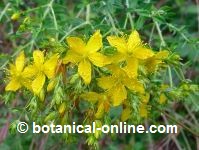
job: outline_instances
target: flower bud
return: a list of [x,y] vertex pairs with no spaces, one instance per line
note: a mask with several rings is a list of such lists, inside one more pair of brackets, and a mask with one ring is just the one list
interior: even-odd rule
[[44,89],[42,89],[39,94],[38,97],[39,95],[39,100],[42,102],[44,102],[45,97],[45,93]]
[[44,120],[45,124],[46,123],[49,121],[51,121],[55,119],[57,115],[58,114],[54,111],[52,112],[48,115],[46,117]]
[[55,80],[51,80],[47,87],[47,92],[49,92],[53,90],[56,84]]
[[148,103],[150,98],[150,94],[148,93],[143,94],[145,95],[141,95],[141,100],[142,102],[147,104]]
[[66,107],[66,103],[64,101],[59,107],[58,111],[61,116],[63,116],[64,112],[65,114]]
[[164,93],[163,92],[160,96],[159,100],[159,104],[164,104],[165,103],[167,98],[166,97]]
[[[102,134],[103,133],[99,130],[96,130],[94,134],[95,138],[98,139]],[[99,128],[103,127],[102,126],[102,124],[100,120],[95,120],[96,125],[96,129]]]
[[69,84],[74,84],[75,82],[79,77],[79,76],[80,75],[76,74],[72,76],[69,82],[71,83]]
[[95,142],[96,141],[94,136],[89,136],[87,140],[85,141],[89,144],[87,145],[93,145]]
[[20,18],[20,14],[21,13],[17,12],[15,13],[11,16],[11,20],[16,21]]
[[128,108],[123,109],[121,116],[121,121],[123,121],[123,122],[129,119],[131,115],[131,109],[127,107]]

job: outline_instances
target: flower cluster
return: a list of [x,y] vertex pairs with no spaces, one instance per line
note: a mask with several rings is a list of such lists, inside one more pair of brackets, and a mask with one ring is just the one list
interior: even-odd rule
[[[69,105],[70,98],[75,99],[75,102],[85,100],[90,104],[91,108],[88,108],[88,116],[92,116],[92,120],[100,119],[109,113],[111,108],[119,106],[123,108],[121,115],[121,120],[125,121],[133,117],[133,111],[137,111],[141,117],[147,117],[150,106],[150,101],[155,92],[153,91],[152,80],[149,76],[165,69],[166,64],[165,61],[169,56],[169,51],[165,50],[162,50],[158,52],[153,51],[149,46],[141,41],[139,34],[136,30],[132,31],[130,35],[115,36],[113,35],[107,37],[107,41],[109,44],[106,48],[114,51],[110,54],[105,53],[105,46],[103,44],[102,35],[98,29],[88,40],[84,40],[78,37],[67,37],[66,41],[68,46],[66,48],[64,56],[58,52],[46,51],[37,50],[33,51],[33,59],[26,60],[23,50],[18,56],[14,64],[10,64],[8,72],[10,80],[5,89],[7,91],[16,91],[23,87],[44,101],[45,96],[41,96],[43,92],[50,93],[54,88],[54,95],[56,102],[52,99],[51,105],[53,109],[58,111],[61,116],[64,116],[68,109],[69,114]],[[161,105],[166,102],[166,96],[164,92],[167,86],[162,84],[160,87],[159,94],[157,100]],[[74,92],[72,87],[80,85],[78,84],[81,83],[80,88],[83,88],[78,92]],[[70,80],[77,80],[81,82],[73,82]],[[61,73],[62,80],[58,79]],[[49,115],[55,114],[54,111]],[[53,105],[57,105],[57,107],[53,107]],[[46,121],[49,117],[48,115]]]

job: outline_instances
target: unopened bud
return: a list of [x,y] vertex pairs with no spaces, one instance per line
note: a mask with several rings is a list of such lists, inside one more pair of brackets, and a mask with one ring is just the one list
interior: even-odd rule
[[59,109],[58,110],[60,115],[63,116],[64,112],[65,114],[66,107],[66,103],[64,101],[59,107]]
[[47,116],[46,117],[44,120],[45,124],[46,123],[49,121],[51,121],[55,119],[57,115],[58,114],[54,111],[52,112]]
[[16,21],[20,18],[20,13],[17,12],[15,13],[11,16],[11,20]]

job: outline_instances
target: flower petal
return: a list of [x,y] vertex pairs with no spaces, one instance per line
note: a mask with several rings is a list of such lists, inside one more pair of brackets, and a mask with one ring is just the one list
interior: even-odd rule
[[128,44],[128,50],[131,52],[138,46],[141,44],[141,40],[139,34],[135,29],[134,31],[132,31],[128,39],[127,46]]
[[144,94],[145,91],[144,88],[143,84],[138,81],[138,80],[128,78],[124,78],[126,79],[123,79],[123,84],[128,88],[133,91],[138,92],[142,94]]
[[144,63],[145,66],[147,71],[150,73],[155,72],[157,70],[158,64],[159,64],[163,61],[157,59],[153,56],[154,57],[151,57],[145,60]]
[[81,61],[78,66],[78,72],[79,74],[83,79],[85,83],[85,84],[89,84],[91,80],[91,65],[89,61],[84,59],[84,60]]
[[107,76],[102,77],[97,79],[98,83],[98,86],[104,89],[109,89],[113,87],[115,83],[115,81],[113,77],[109,76],[106,77]]
[[100,94],[99,94],[95,92],[89,92],[82,94],[81,97],[86,100],[87,100],[92,103],[96,103],[98,100],[99,102],[100,96],[101,98]]
[[139,59],[143,59],[141,60],[146,59],[152,57],[154,54],[154,52],[150,49],[143,47],[140,47],[136,48],[133,52],[134,57],[135,57]]
[[99,30],[97,30],[90,38],[88,42],[87,41],[86,50],[89,51],[90,53],[97,52],[102,46],[102,35],[101,35]]
[[44,64],[44,72],[46,76],[50,79],[54,77],[55,73],[55,71],[57,64],[59,56],[58,54],[55,54],[49,58]]
[[163,51],[160,51],[156,54],[155,55],[156,58],[159,59],[164,59],[168,57],[169,55],[169,51],[165,50],[161,50]]
[[43,52],[39,50],[35,50],[33,53],[34,62],[37,67],[41,67],[42,64],[43,66],[44,60],[44,53]]
[[16,66],[12,64],[9,64],[9,70],[8,71],[10,75],[15,76],[17,71]]
[[70,50],[71,50],[79,54],[84,54],[85,52],[85,47],[86,45],[82,39],[77,37],[69,37],[66,39],[68,44],[70,48]]
[[126,60],[125,54],[124,56],[123,54],[119,52],[115,54],[116,55],[111,56],[112,61],[111,62],[115,64],[119,64],[118,63]]
[[112,36],[108,36],[107,39],[110,45],[116,48],[117,48],[117,49],[120,53],[124,53],[125,54],[127,50],[127,44],[124,38],[122,37]]
[[43,87],[43,86],[45,82],[45,75],[41,73],[39,74],[38,74],[32,83],[32,89],[35,94],[38,95]]
[[132,57],[127,59],[127,64],[124,68],[125,71],[130,78],[136,78],[137,76],[138,66],[138,62],[137,58],[134,58]]
[[35,76],[37,73],[37,69],[34,67],[36,66],[30,65],[26,67],[22,73],[22,76],[25,78],[29,78]]
[[16,80],[15,79],[11,79],[11,80],[8,84],[5,89],[7,91],[15,91],[19,89],[20,87],[21,89],[21,84]]
[[88,58],[90,59],[90,60],[95,66],[102,67],[106,65],[111,63],[111,59],[104,55],[100,53],[96,52],[97,53],[93,53],[89,54]]
[[24,77],[22,82],[21,80],[21,84],[29,90],[32,91],[31,83],[33,82],[29,79],[25,78]]
[[17,56],[15,63],[17,71],[21,72],[23,70],[25,62],[25,58],[24,51],[23,51],[21,52],[20,53],[18,57]]
[[127,97],[127,92],[124,86],[119,84],[119,85],[114,87],[111,91],[113,98],[112,96],[113,102],[113,106],[119,106],[121,103],[122,105],[122,103]]
[[63,63],[66,64],[70,62],[76,64],[74,63],[78,63],[81,59],[82,58],[79,54],[74,52],[70,50],[69,50],[66,55],[63,59]]

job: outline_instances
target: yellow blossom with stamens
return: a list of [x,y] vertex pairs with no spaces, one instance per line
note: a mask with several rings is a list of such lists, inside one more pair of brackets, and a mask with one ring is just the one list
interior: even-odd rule
[[157,70],[159,66],[160,65],[164,63],[163,60],[167,58],[168,58],[169,54],[169,51],[165,50],[157,52],[154,56],[149,58],[145,60],[144,61],[144,65],[149,73],[151,73],[157,71]]
[[82,93],[81,97],[86,100],[94,104],[97,103],[98,107],[97,111],[95,115],[96,119],[99,119],[103,117],[104,113],[108,112],[110,108],[111,104],[111,97],[107,94],[109,93],[104,92],[106,93],[104,93],[88,92],[83,94]]
[[78,72],[86,84],[89,84],[91,80],[91,63],[95,65],[95,66],[102,67],[106,65],[111,63],[111,60],[106,56],[98,52],[102,46],[102,35],[101,35],[99,30],[97,30],[90,38],[86,44],[81,38],[75,37],[69,37],[67,38],[67,42],[69,46],[69,48],[68,52],[63,60],[63,63],[66,64],[70,62],[73,63],[78,64]]
[[139,60],[144,60],[153,56],[154,54],[152,50],[148,48],[147,48],[143,45],[138,32],[135,29],[129,36],[127,40],[125,37],[112,36],[108,36],[107,39],[110,45],[116,48],[117,48],[118,52],[116,55],[114,60],[122,61],[126,61],[127,64],[126,65],[124,68],[124,69],[130,78],[136,78],[138,73],[137,72],[138,68]]
[[98,86],[105,90],[108,90],[109,94],[112,96],[113,106],[117,106],[121,104],[127,97],[127,92],[126,87],[131,90],[135,92],[142,93],[144,93],[144,89],[143,84],[136,79],[130,78],[129,78],[124,70],[118,66],[114,65],[111,65],[107,67],[112,71],[112,75],[110,76],[105,76],[98,79]]
[[25,62],[25,58],[24,51],[22,51],[16,59],[15,64],[10,64],[10,69],[8,70],[9,74],[9,77],[10,81],[6,87],[5,90],[8,91],[15,91],[22,87],[23,86],[29,89],[31,89],[30,85],[30,81],[27,77],[23,70],[24,70]]
[[38,95],[43,87],[44,83],[45,83],[46,77],[50,79],[52,79],[53,78],[55,74],[55,70],[57,65],[58,59],[59,58],[58,54],[56,54],[52,55],[49,59],[45,60],[43,51],[35,50],[33,53],[33,57],[34,61],[32,65],[27,66],[24,70],[24,71],[29,77],[33,77],[34,79],[31,84],[33,92],[37,95]]

